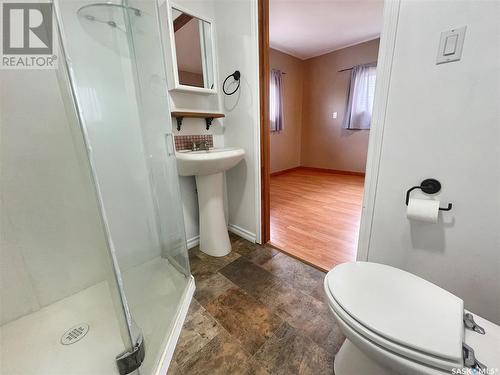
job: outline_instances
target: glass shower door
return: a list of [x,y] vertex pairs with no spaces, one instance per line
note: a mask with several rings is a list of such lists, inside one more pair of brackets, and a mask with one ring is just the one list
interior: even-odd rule
[[147,351],[140,371],[145,374],[154,373],[161,361],[182,302],[187,299],[188,287],[192,280],[189,270],[180,195],[171,130],[171,120],[168,105],[164,63],[160,39],[156,1],[152,0],[114,3],[95,3],[91,1],[60,0],[57,5],[73,92],[88,146],[88,151],[100,197],[115,266],[116,276],[121,287],[124,309],[127,314],[133,342],[137,342],[142,334]]
[[71,104],[64,67],[62,62],[57,70],[0,70],[0,356],[0,374],[45,375],[108,375],[117,373],[115,356],[131,348],[132,342],[104,232],[94,185],[79,124]]
[[[189,274],[189,267],[187,254],[183,216],[173,138],[170,112],[168,102],[166,70],[161,40],[156,0],[129,0],[125,2],[132,11],[129,11],[130,28],[129,41],[134,56],[138,98],[141,120],[141,124],[144,129],[144,139],[149,155],[148,159],[152,176],[159,183],[153,183],[157,190],[155,195],[158,212],[164,213],[158,217],[161,230],[163,254],[183,273]],[[141,12],[138,17],[135,9]]]

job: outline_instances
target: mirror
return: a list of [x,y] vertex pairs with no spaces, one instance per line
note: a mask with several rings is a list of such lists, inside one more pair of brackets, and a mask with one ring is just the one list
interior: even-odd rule
[[196,91],[215,92],[214,56],[212,38],[212,24],[208,21],[187,13],[172,6],[172,16],[173,44],[173,51],[177,65],[175,70],[175,85],[177,89],[185,89],[189,87],[199,89]]

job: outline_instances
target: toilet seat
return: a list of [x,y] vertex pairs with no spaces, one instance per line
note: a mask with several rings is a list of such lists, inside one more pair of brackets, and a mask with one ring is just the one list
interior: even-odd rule
[[[350,340],[365,347],[370,347],[370,352],[389,362],[395,367],[404,368],[407,373],[418,373],[433,374],[450,373],[451,369],[463,368],[462,349],[462,342],[468,343],[470,337],[477,339],[477,334],[464,333],[463,318],[463,301],[437,286],[409,273],[386,265],[364,262],[340,264],[325,276],[325,289],[331,309]],[[484,335],[474,344],[477,356],[480,361],[482,350],[490,347],[492,342],[500,341],[500,327],[488,322],[490,334],[486,341]],[[495,366],[499,364],[494,357]],[[443,341],[442,334],[447,334]]]
[[[371,341],[349,326],[333,312],[342,331],[347,337],[339,352],[343,350],[346,345],[350,348],[352,348],[351,342],[362,353],[366,355],[353,357],[351,352],[351,363],[348,364],[342,363],[338,369],[337,359],[341,362],[343,358],[336,358],[334,363],[335,373],[341,375],[350,375],[368,373],[365,371],[359,371],[357,367],[370,368],[372,373],[375,375],[402,374],[407,375],[449,375],[450,371],[433,368],[415,361],[408,360],[404,357],[390,351],[385,347],[379,345]],[[366,360],[367,356],[372,360]],[[388,372],[387,368],[393,370]]]
[[325,277],[325,286],[332,310],[349,326],[367,339],[392,352],[412,360],[448,371],[453,368],[462,367],[463,317],[463,301],[446,291],[410,273],[385,265],[366,262],[341,263]]
[[[359,336],[359,339],[366,341],[371,346],[385,352],[390,353],[390,355],[406,359],[410,362],[414,362],[426,367],[432,367],[443,370],[443,373],[449,374],[451,369],[464,367],[462,361],[458,362],[453,362],[431,356],[424,352],[420,352],[391,341],[371,331],[354,319],[342,309],[332,297],[328,296],[330,308],[341,324],[346,328],[352,330],[355,335]],[[351,341],[357,341],[350,337],[344,332]]]

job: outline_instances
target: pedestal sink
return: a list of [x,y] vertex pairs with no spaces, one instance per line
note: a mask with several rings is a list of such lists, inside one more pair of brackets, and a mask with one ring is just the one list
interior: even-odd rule
[[200,250],[209,255],[219,257],[227,255],[231,250],[231,246],[227,229],[224,212],[223,197],[223,172],[235,166],[243,159],[245,151],[240,148],[225,147],[227,148],[213,148],[209,150],[193,151],[180,151],[176,152],[176,156],[179,176],[195,176],[198,194],[199,213],[200,225]]

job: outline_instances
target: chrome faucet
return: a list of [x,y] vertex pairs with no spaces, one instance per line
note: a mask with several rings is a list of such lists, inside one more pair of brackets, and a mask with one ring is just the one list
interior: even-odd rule
[[191,149],[191,151],[195,151],[202,150],[208,151],[209,149],[209,142],[206,140],[198,142],[193,141]]
[[201,142],[200,147],[201,150],[207,150],[208,152],[209,148],[209,142],[206,140],[205,140]]

